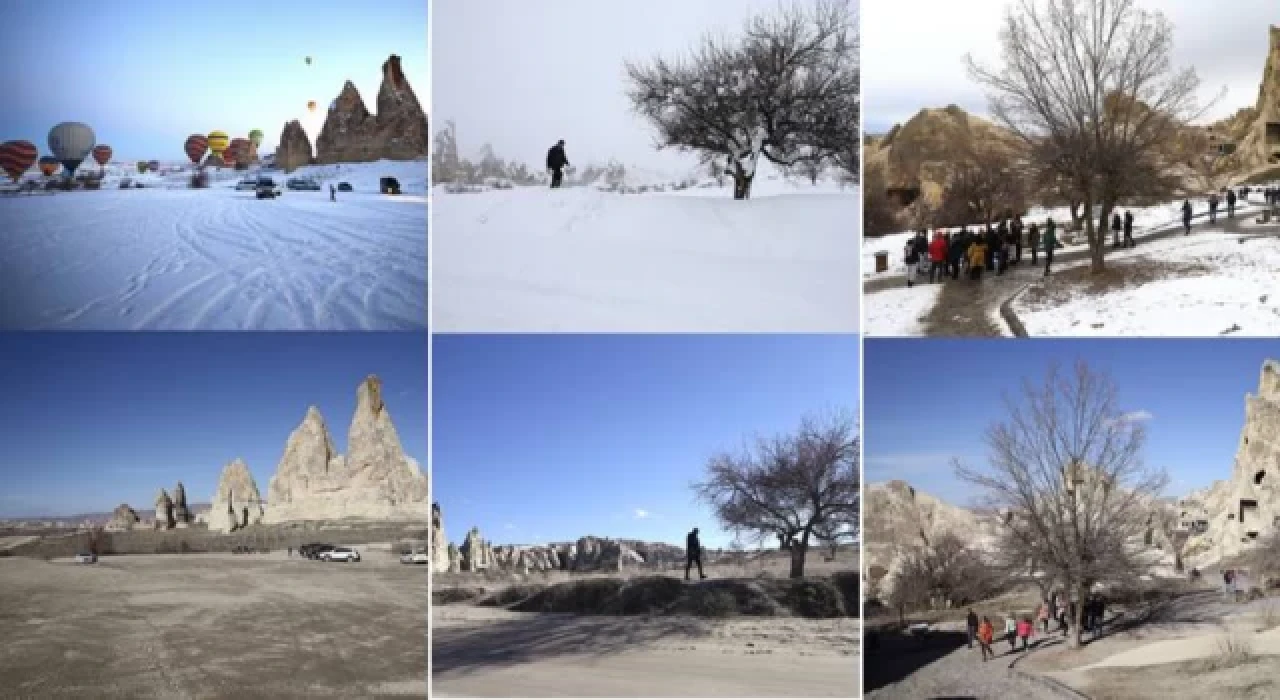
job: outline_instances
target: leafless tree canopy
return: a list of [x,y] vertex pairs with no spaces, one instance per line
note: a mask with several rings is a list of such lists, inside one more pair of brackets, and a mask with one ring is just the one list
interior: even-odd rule
[[936,221],[950,226],[967,225],[976,221],[988,224],[1010,212],[1021,213],[1026,207],[1025,174],[1011,154],[996,148],[971,148],[954,167],[937,214]]
[[[1128,582],[1151,569],[1143,544],[1152,508],[1167,482],[1164,472],[1145,468],[1141,457],[1146,435],[1142,422],[1130,419],[1119,409],[1113,382],[1081,361],[1071,373],[1052,368],[1041,386],[1025,382],[1018,401],[1006,396],[1007,417],[991,426],[985,435],[989,465],[982,469],[956,463],[958,477],[980,489],[988,506],[1003,514],[1004,525],[999,550],[1008,561],[1033,565],[1064,585],[1079,602],[1096,582]],[[1079,619],[1072,629],[1072,645],[1079,646]]]
[[791,577],[803,577],[805,555],[813,540],[828,540],[841,536],[857,536],[860,503],[859,442],[854,421],[844,414],[821,417],[806,417],[793,433],[757,439],[738,453],[721,453],[708,460],[705,481],[692,485],[698,497],[711,506],[722,525],[737,536],[746,536],[758,542],[775,538],[792,553]]
[[841,166],[853,178],[858,171],[860,88],[856,18],[847,0],[820,0],[809,9],[797,3],[748,21],[741,39],[707,36],[689,57],[671,60],[659,56],[648,63],[627,63],[626,70],[630,84],[628,94],[634,109],[657,127],[659,147],[698,152],[705,161],[727,158],[728,169],[735,179],[735,198],[747,199],[760,155],[784,167],[810,160]]
[[1106,234],[1095,229],[1096,206],[1105,214],[1123,197],[1170,194],[1173,183],[1166,178],[1168,147],[1175,140],[1178,129],[1204,115],[1208,107],[1197,104],[1198,79],[1193,69],[1175,70],[1172,63],[1173,25],[1160,13],[1139,9],[1133,0],[1019,0],[1007,15],[1001,32],[1002,62],[996,66],[982,66],[968,58],[972,78],[987,88],[992,115],[1027,144],[1042,167],[1050,168],[1063,178],[1083,207],[1083,219],[1091,248],[1093,271],[1103,270]]
[[864,175],[863,197],[863,229],[865,235],[874,236],[888,234],[901,230],[896,210],[887,193],[887,182],[883,165],[869,162],[866,167]]
[[908,610],[966,605],[999,594],[1001,581],[982,553],[971,547],[958,535],[947,532],[928,544],[905,547],[899,554],[899,564],[893,576],[888,604],[897,609],[903,618]]

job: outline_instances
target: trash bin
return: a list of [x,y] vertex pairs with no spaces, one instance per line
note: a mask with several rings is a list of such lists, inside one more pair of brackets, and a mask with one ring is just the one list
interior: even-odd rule
[[875,273],[886,272],[889,268],[888,259],[889,251],[877,251],[875,254]]

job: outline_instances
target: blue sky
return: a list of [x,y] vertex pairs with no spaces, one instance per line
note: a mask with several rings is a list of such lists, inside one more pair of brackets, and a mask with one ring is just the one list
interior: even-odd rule
[[1244,416],[1244,393],[1256,391],[1262,363],[1267,357],[1280,358],[1280,342],[1235,339],[997,340],[867,340],[865,347],[864,478],[868,483],[898,478],[947,501],[962,505],[973,501],[972,488],[955,479],[949,460],[957,456],[978,467],[985,464],[984,432],[991,423],[1006,417],[1001,392],[1016,396],[1023,377],[1039,383],[1053,360],[1068,368],[1082,357],[1095,369],[1108,372],[1117,385],[1119,403],[1125,412],[1147,414],[1146,464],[1169,470],[1171,494],[1180,494],[1230,476]]
[[224,464],[240,456],[247,462],[264,497],[287,439],[312,404],[321,409],[338,449],[344,453],[359,382],[370,373],[383,379],[384,397],[407,453],[426,465],[427,344],[426,333],[8,333],[0,335],[0,445],[5,446],[0,456],[0,517],[109,511],[122,502],[139,509],[152,509],[157,490],[183,480],[190,502],[209,502]]
[[[403,69],[420,102],[427,105],[430,88],[426,0],[385,0],[367,7],[349,0],[224,0],[212,4],[149,0],[5,0],[0,29],[0,94],[5,94],[7,107],[0,116],[0,140],[29,139],[46,155],[48,129],[61,121],[81,121],[92,126],[99,142],[113,146],[115,160],[186,161],[182,145],[188,134],[220,130],[243,138],[255,127],[265,132],[262,153],[272,152],[286,121],[300,118],[314,145],[327,107],[348,79],[354,81],[370,111],[375,111],[382,64],[393,52],[401,56]],[[318,111],[312,116],[305,107],[308,100],[317,101]],[[309,54],[315,60],[309,68],[304,60]]]
[[806,413],[857,409],[858,345],[857,336],[747,335],[436,335],[433,340],[432,497],[441,504],[448,538],[459,542],[473,525],[495,543],[540,543],[596,535],[679,543],[691,527],[700,526],[706,547],[725,546],[729,539],[692,495],[689,484],[701,478],[706,459],[722,449],[734,449],[753,434],[773,434],[794,428]]

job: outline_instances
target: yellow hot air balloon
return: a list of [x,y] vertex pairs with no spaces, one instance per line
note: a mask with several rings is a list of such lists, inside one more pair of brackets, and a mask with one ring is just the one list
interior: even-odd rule
[[315,101],[309,101],[307,104],[308,110],[315,113],[317,105]]
[[224,131],[213,131],[207,137],[209,149],[212,153],[220,158],[229,145],[229,137]]

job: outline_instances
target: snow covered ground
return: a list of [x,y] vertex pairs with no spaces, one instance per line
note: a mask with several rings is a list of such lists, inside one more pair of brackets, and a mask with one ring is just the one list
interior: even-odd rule
[[[245,172],[223,171],[209,190],[186,189],[187,174],[141,176],[148,188],[122,190],[114,187],[121,177],[140,178],[122,168],[109,173],[102,190],[0,196],[0,327],[11,329],[174,330],[179,329],[344,330],[424,328],[427,320],[427,207],[425,161],[309,166],[289,175],[268,171],[282,186],[286,176],[318,177],[324,192],[286,192],[276,200],[256,200],[253,193],[232,189]],[[379,177],[397,176],[405,193],[398,197],[378,194]],[[355,190],[329,202],[328,183],[349,182]]]
[[906,287],[883,290],[867,296],[868,303],[864,303],[863,333],[869,337],[887,337],[924,336],[925,330],[922,320],[933,310],[943,286],[936,284],[922,284],[911,288]]
[[[864,238],[862,242],[861,262],[864,278],[877,279],[904,274],[903,250],[907,240],[915,234],[908,231],[889,234],[882,236]],[[1140,241],[1144,234],[1181,224],[1182,200],[1145,207],[1121,207],[1119,212],[1132,211],[1134,215],[1134,239]],[[1048,218],[1052,218],[1059,224],[1070,221],[1070,210],[1064,207],[1053,209],[1032,208],[1022,220],[1027,227],[1034,221],[1043,227]],[[879,251],[888,251],[889,271],[875,273],[874,255]],[[1085,248],[1087,244],[1083,234],[1077,234],[1073,242],[1062,247],[1060,251],[1067,252]],[[1237,212],[1247,211],[1263,202],[1261,197],[1251,195],[1248,202],[1237,202]],[[1194,214],[1201,214],[1208,211],[1207,198],[1191,199]],[[1224,201],[1220,205],[1220,215],[1225,217],[1226,205]],[[960,228],[945,229],[956,232]]]
[[1109,265],[1128,259],[1140,264],[1144,261],[1205,266],[1206,273],[1176,276],[1096,296],[1077,291],[1067,299],[1033,304],[1025,294],[1013,306],[1031,336],[1214,336],[1225,333],[1244,336],[1280,336],[1280,287],[1275,283],[1280,264],[1280,237],[1240,241],[1241,236],[1206,230],[1189,239],[1173,238],[1154,242],[1134,250],[1108,256]]
[[859,278],[857,269],[861,197],[857,188],[809,187],[763,178],[750,201],[733,201],[726,188],[696,188],[680,193],[615,194],[588,187],[562,189],[520,188],[454,195],[435,187],[433,215],[433,331],[700,331],[855,332],[858,325]]

